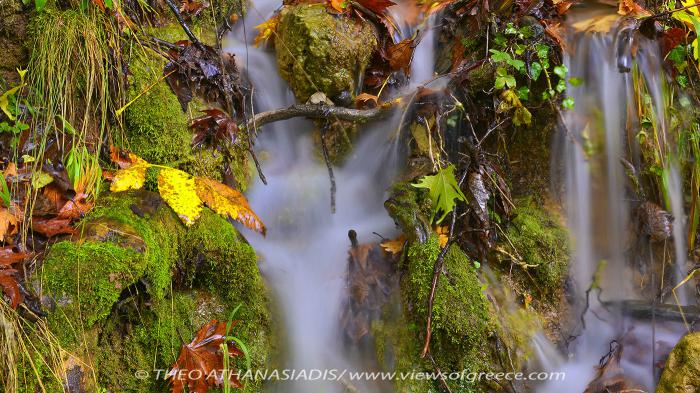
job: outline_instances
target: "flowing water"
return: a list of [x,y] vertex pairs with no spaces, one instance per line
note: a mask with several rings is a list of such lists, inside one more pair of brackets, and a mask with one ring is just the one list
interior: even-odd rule
[[[553,171],[559,175],[562,198],[574,247],[571,263],[570,274],[575,300],[572,310],[576,336],[569,345],[568,361],[542,361],[552,371],[566,371],[566,392],[583,392],[596,375],[596,365],[610,351],[613,339],[623,347],[620,368],[603,378],[615,376],[626,379],[628,386],[653,391],[658,375],[657,363],[685,331],[682,325],[668,321],[636,320],[626,316],[625,309],[609,305],[634,300],[652,300],[659,288],[660,277],[653,277],[650,287],[642,291],[633,266],[654,264],[633,240],[632,213],[638,203],[632,199],[623,159],[633,163],[639,163],[639,147],[635,137],[628,130],[639,130],[640,120],[637,116],[638,99],[634,83],[637,75],[648,94],[648,101],[653,107],[650,117],[658,136],[658,146],[666,153],[673,151],[672,141],[666,136],[667,126],[662,61],[657,43],[635,34],[633,22],[610,17],[615,11],[610,8],[583,7],[569,12],[569,32],[565,61],[571,76],[582,78],[584,83],[578,87],[570,86],[567,93],[575,99],[575,110],[565,112],[556,144],[560,154],[553,160]],[[685,278],[686,246],[681,184],[678,170],[666,156],[668,208],[676,219],[673,224],[673,241],[667,241],[674,259],[672,276],[676,283]],[[553,382],[539,388],[540,393],[562,392],[562,383]],[[547,342],[540,339],[535,345],[536,351],[546,356]],[[655,275],[653,267],[648,267],[647,275]],[[688,302],[681,290],[680,303]],[[600,289],[589,290],[594,282]],[[581,322],[577,316],[584,314]]]
[[[337,189],[336,212],[332,215],[330,205],[330,183],[328,171],[311,139],[315,125],[311,121],[297,119],[278,122],[263,126],[255,144],[268,185],[259,180],[254,183],[248,196],[252,208],[260,214],[269,229],[266,238],[250,234],[248,238],[261,257],[260,268],[273,293],[280,312],[284,344],[282,362],[284,367],[309,370],[318,369],[365,370],[371,367],[372,361],[360,361],[342,343],[340,321],[345,288],[349,246],[348,232],[351,228],[357,232],[359,243],[381,240],[374,232],[388,238],[395,235],[394,224],[384,209],[385,191],[391,184],[399,161],[394,144],[388,142],[398,123],[398,115],[392,118],[375,123],[365,128],[351,155],[341,167],[334,168]],[[234,53],[258,94],[253,93],[256,112],[281,108],[294,104],[294,96],[278,74],[273,51],[252,46],[256,26],[266,20],[282,3],[278,0],[262,0],[251,3],[251,8],[243,23],[239,23],[229,40],[227,50]],[[344,391],[343,382],[306,381],[272,387],[273,391],[306,393]],[[426,57],[414,62],[415,75],[426,79],[432,76],[432,38],[423,41],[417,50]],[[355,388],[368,393],[386,391],[386,387],[379,384],[364,385],[353,382]]]
[[[538,393],[583,392],[595,375],[595,367],[616,339],[625,346],[620,363],[626,378],[644,389],[653,390],[657,374],[658,349],[664,343],[670,348],[684,332],[683,326],[667,322],[639,321],[628,318],[619,308],[605,307],[611,302],[650,298],[650,294],[637,290],[630,262],[630,219],[633,208],[622,158],[638,162],[638,149],[626,130],[640,121],[634,116],[636,103],[631,67],[642,77],[654,109],[653,124],[659,132],[659,145],[668,147],[660,56],[656,44],[635,36],[636,56],[632,57],[631,30],[616,22],[619,27],[584,33],[579,26],[568,38],[568,49],[565,60],[572,76],[583,78],[583,85],[568,90],[575,100],[575,110],[566,112],[556,145],[559,155],[553,161],[553,170],[560,175],[563,203],[574,245],[570,274],[575,300],[572,315],[584,314],[583,322],[573,324],[576,336],[564,357],[539,333],[532,343],[542,369],[567,372],[565,383],[554,382],[536,387]],[[329,174],[310,138],[315,125],[307,120],[294,119],[266,125],[261,129],[256,146],[269,185],[256,181],[249,194],[250,203],[270,229],[266,238],[252,235],[248,238],[261,257],[260,268],[270,286],[279,309],[284,333],[283,366],[298,369],[371,369],[372,361],[360,360],[342,343],[339,323],[343,301],[349,244],[348,229],[356,230],[360,242],[377,242],[375,232],[390,238],[395,227],[384,210],[385,190],[391,183],[400,162],[395,144],[388,143],[399,122],[397,116],[368,126],[344,165],[334,168],[337,186],[336,214],[331,214]],[[238,24],[226,48],[234,53],[255,89],[254,106],[257,112],[285,107],[294,103],[293,95],[278,74],[273,51],[251,46],[255,26],[266,20],[282,4],[276,0],[255,1],[243,23]],[[681,178],[670,159],[667,165],[667,207],[675,217],[672,247],[676,283],[686,275]],[[434,16],[418,26],[401,26],[405,37],[422,28],[422,37],[412,64],[412,88],[433,77],[435,36],[432,28],[438,17]],[[343,384],[317,381],[271,387],[284,392],[332,392],[344,390]],[[586,9],[571,12],[571,26],[609,18],[610,10],[592,16]],[[384,385],[374,384],[355,386],[365,393],[391,391]],[[592,291],[587,305],[585,298],[598,271],[600,292]],[[400,5],[391,9],[391,14],[400,21],[405,10]],[[680,301],[689,301],[680,290]]]

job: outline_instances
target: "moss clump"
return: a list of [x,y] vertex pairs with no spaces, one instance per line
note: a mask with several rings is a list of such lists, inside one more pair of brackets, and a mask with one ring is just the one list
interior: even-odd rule
[[553,215],[545,209],[538,207],[526,198],[515,202],[517,207],[513,212],[514,217],[506,231],[508,239],[503,245],[511,253],[522,258],[522,262],[536,267],[528,269],[528,273],[538,287],[540,293],[546,297],[551,297],[561,286],[566,274],[569,258],[569,248],[568,235]]
[[[474,266],[460,249],[453,244],[444,257],[444,266],[448,274],[440,280],[436,289],[432,313],[431,352],[438,367],[442,370],[468,370],[472,372],[493,371],[490,347],[496,332],[496,326]],[[434,234],[424,243],[414,242],[409,246],[401,280],[401,293],[404,316],[386,318],[372,326],[376,338],[379,358],[386,365],[393,365],[396,372],[431,371],[434,367],[417,358],[422,347],[425,322],[427,318],[428,301],[434,263],[440,250],[438,238]],[[397,391],[424,392],[431,383],[436,385],[431,387],[437,390],[439,381],[398,381]],[[479,385],[465,379],[460,381],[448,381],[454,391],[472,391],[480,389]]]
[[693,333],[685,336],[678,342],[670,354],[667,361],[655,393],[692,393],[697,392],[700,387],[700,333]]
[[[177,98],[170,90],[167,84],[163,81],[157,83],[143,96],[131,104],[124,113],[125,127],[125,140],[120,143],[151,163],[164,164],[175,162],[187,157],[191,154],[190,142],[192,137],[188,125],[188,118],[182,110]],[[130,100],[135,98],[161,77],[165,61],[150,53],[141,53],[130,62],[130,73],[127,97]]]
[[281,76],[287,81],[299,101],[306,102],[310,96],[316,92],[322,92],[331,98],[344,91],[353,92],[357,86],[357,81],[364,71],[377,47],[377,35],[372,24],[355,18],[339,17],[328,14],[325,4],[301,4],[282,8],[275,41],[277,60]]
[[412,186],[409,182],[402,182],[394,185],[390,191],[390,198],[383,204],[386,210],[410,241],[425,242],[428,238],[432,231],[429,218],[432,205],[428,195],[425,191]]

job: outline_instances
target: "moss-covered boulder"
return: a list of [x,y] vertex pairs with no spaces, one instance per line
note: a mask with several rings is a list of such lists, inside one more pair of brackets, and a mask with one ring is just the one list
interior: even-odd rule
[[322,92],[331,99],[345,91],[354,92],[362,75],[377,47],[377,34],[373,25],[365,21],[340,15],[330,15],[325,4],[302,4],[283,7],[274,41],[280,75],[287,81],[298,100],[305,103],[314,92]]
[[[247,345],[254,368],[267,365],[271,352],[271,325],[268,296],[257,267],[256,253],[227,220],[206,209],[195,225],[187,229],[157,194],[146,191],[107,195],[82,223],[81,235],[72,241],[59,242],[48,250],[40,275],[43,298],[50,309],[46,322],[47,332],[36,331],[37,342],[47,342],[37,350],[43,383],[60,384],[66,373],[54,372],[67,364],[78,364],[82,374],[78,384],[89,391],[97,391],[98,386],[109,391],[159,392],[166,389],[162,374],[157,380],[153,369],[168,369],[178,356],[182,342],[189,342],[203,324],[213,319],[226,321],[237,306],[235,334]],[[150,376],[139,380],[134,373],[144,369]],[[245,391],[258,391],[260,386],[252,381]],[[23,364],[25,374],[32,378],[30,364]],[[245,365],[245,359],[238,359],[240,368]],[[49,356],[58,349],[59,356]],[[55,338],[46,341],[47,334]]]
[[[519,280],[524,288],[532,287],[532,293],[539,295],[541,300],[556,300],[555,294],[561,288],[566,276],[570,254],[568,234],[558,218],[554,213],[555,208],[547,209],[538,206],[529,198],[516,199],[516,209],[512,211],[513,218],[505,231],[505,236],[496,248],[495,256],[502,268],[512,271],[510,263],[521,265],[518,269]],[[504,261],[510,261],[506,266]]]
[[[497,327],[488,301],[483,292],[483,286],[477,275],[476,267],[456,245],[450,247],[444,258],[444,268],[447,273],[440,279],[435,294],[432,317],[431,353],[435,362],[435,366],[427,360],[419,357],[423,346],[433,268],[440,249],[439,241],[436,235],[432,235],[425,243],[414,242],[409,246],[405,260],[401,268],[403,273],[400,281],[402,312],[391,312],[381,321],[374,324],[373,329],[379,361],[386,367],[398,372],[424,371],[433,372],[436,366],[443,370],[468,370],[472,372],[491,371],[495,369],[494,362],[493,343],[496,339]],[[423,392],[440,389],[437,381],[395,381],[397,392]],[[453,391],[481,391],[487,388],[482,384],[465,378],[448,381]]]
[[700,333],[693,333],[687,335],[680,340],[670,354],[667,361],[655,393],[694,393],[700,391]]

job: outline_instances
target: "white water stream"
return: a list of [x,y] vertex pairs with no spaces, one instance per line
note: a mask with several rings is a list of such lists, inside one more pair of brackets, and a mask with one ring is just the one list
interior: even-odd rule
[[[344,299],[349,246],[348,230],[357,231],[359,243],[380,241],[373,231],[389,238],[395,235],[395,226],[383,207],[387,188],[392,182],[399,162],[394,144],[388,142],[397,125],[398,115],[365,127],[350,156],[342,166],[334,168],[337,187],[336,213],[332,215],[330,207],[330,182],[327,169],[311,139],[314,123],[299,119],[278,122],[262,127],[256,141],[256,147],[268,185],[256,180],[248,195],[252,208],[259,213],[268,230],[266,238],[251,233],[247,238],[261,257],[260,268],[273,293],[281,317],[283,350],[282,368],[305,369],[367,370],[370,366],[363,362],[354,360],[355,356],[342,344],[340,323],[341,305]],[[256,112],[287,107],[295,102],[293,95],[278,73],[274,53],[271,49],[253,47],[252,42],[257,33],[254,27],[268,19],[281,4],[280,0],[258,0],[252,2],[244,23],[238,23],[225,48],[234,54],[255,88],[254,101]],[[346,391],[343,382],[308,381],[295,383],[285,382],[271,387],[272,391],[305,393]],[[425,59],[416,57],[414,70],[420,79],[432,76],[432,40],[424,40],[417,52],[426,54]],[[386,391],[386,385],[352,382],[354,387],[368,393]]]

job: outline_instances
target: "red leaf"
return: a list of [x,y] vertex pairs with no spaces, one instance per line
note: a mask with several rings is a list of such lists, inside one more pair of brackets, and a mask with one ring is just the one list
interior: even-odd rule
[[666,57],[671,50],[682,43],[686,36],[686,30],[679,28],[671,28],[663,32],[661,40],[662,52],[662,57]]
[[208,109],[202,111],[206,114],[195,119],[190,126],[195,132],[192,143],[193,147],[199,147],[205,143],[216,148],[220,143],[235,143],[239,129],[236,123],[229,115],[222,111],[217,109]]
[[[172,393],[180,393],[186,391],[194,393],[205,393],[209,387],[223,385],[223,355],[220,345],[225,343],[227,323],[212,320],[200,329],[190,344],[183,345],[178,358],[165,378],[172,382]],[[227,351],[230,357],[243,355],[232,341],[226,341]],[[239,388],[243,386],[234,374],[230,374],[228,380],[230,386]]]
[[357,0],[357,3],[377,14],[382,15],[385,13],[387,8],[396,4],[390,0]]
[[0,266],[10,266],[18,262],[20,262],[27,258],[31,254],[17,251],[11,247],[0,248]]
[[396,44],[389,44],[386,50],[386,55],[385,57],[388,61],[392,71],[396,71],[402,69],[407,76],[410,75],[410,66],[413,55],[413,52],[415,47],[413,39],[405,39]]
[[88,200],[88,195],[84,193],[79,193],[74,196],[72,200],[68,200],[63,207],[59,210],[58,218],[67,219],[79,219],[85,216],[86,213],[94,206],[94,202]]
[[11,307],[15,310],[23,298],[21,293],[17,282],[13,274],[17,272],[15,269],[4,269],[0,271],[0,285],[4,294],[9,298],[11,303]]

